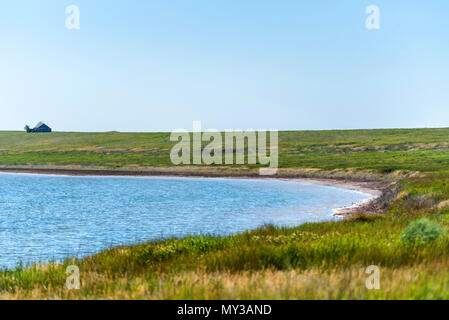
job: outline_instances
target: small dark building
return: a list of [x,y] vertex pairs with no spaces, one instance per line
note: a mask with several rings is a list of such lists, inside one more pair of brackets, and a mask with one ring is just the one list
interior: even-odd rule
[[33,133],[47,133],[52,132],[52,129],[44,123],[43,122],[39,122],[36,126],[28,131],[28,132]]

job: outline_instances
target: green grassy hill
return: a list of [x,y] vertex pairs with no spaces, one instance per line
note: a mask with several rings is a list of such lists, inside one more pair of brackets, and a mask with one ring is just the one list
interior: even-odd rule
[[[449,170],[449,129],[398,129],[394,130],[358,130],[336,131],[299,131],[279,132],[279,167],[284,168],[313,168],[327,170],[355,168],[384,173],[400,170],[430,172]],[[0,166],[21,167],[29,165],[99,167],[111,169],[143,169],[153,167],[171,166],[169,153],[175,143],[169,141],[169,133],[73,133],[27,134],[23,132],[0,132]]]

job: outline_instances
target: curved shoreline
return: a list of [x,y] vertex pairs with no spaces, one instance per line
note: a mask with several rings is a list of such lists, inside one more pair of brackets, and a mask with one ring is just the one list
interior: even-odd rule
[[283,175],[269,176],[262,176],[251,174],[238,174],[234,175],[228,174],[209,174],[190,172],[170,172],[170,173],[154,171],[130,171],[108,170],[57,169],[43,169],[31,168],[27,169],[23,168],[0,168],[0,173],[46,175],[69,176],[126,177],[165,177],[208,178],[258,179],[271,179],[293,181],[304,183],[309,183],[342,188],[374,196],[361,202],[345,207],[333,209],[334,216],[341,218],[348,218],[365,210],[372,212],[378,211],[376,206],[377,200],[391,183],[390,181],[367,179],[353,179],[346,177],[339,178],[331,177],[323,177],[287,176]]
[[392,182],[387,180],[375,179],[351,178],[352,177],[319,176],[321,177],[303,175],[299,174],[295,175],[286,175],[262,176],[251,172],[234,174],[209,173],[199,172],[175,171],[169,172],[155,171],[121,170],[81,169],[58,169],[36,168],[0,168],[0,173],[15,173],[30,174],[53,175],[78,176],[113,176],[136,177],[187,177],[210,178],[239,178],[262,179],[277,179],[311,183],[344,188],[374,195],[378,195]]

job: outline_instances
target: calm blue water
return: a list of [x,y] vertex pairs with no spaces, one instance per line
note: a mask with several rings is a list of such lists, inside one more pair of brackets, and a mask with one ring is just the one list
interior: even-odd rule
[[366,199],[370,196],[343,189],[288,181],[236,179],[169,178],[80,177],[0,174],[0,267],[5,268],[15,267],[19,261],[26,264],[70,257],[88,255],[116,245],[130,244],[167,237],[180,237],[192,234],[204,234],[225,235],[259,227],[268,223],[285,226],[294,226],[306,222],[332,220],[332,208],[346,206]]

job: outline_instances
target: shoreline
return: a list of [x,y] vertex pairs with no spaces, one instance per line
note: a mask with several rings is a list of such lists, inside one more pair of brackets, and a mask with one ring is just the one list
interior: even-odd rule
[[279,180],[294,181],[302,183],[308,183],[347,189],[373,196],[373,197],[347,207],[337,208],[333,208],[333,215],[340,218],[349,218],[365,210],[371,213],[376,213],[379,211],[377,207],[377,199],[381,196],[383,192],[392,182],[383,180],[365,179],[345,177],[335,177],[291,176],[282,175],[270,176],[263,176],[251,174],[208,174],[192,172],[176,172],[140,171],[130,171],[87,169],[54,169],[28,168],[0,168],[0,173],[45,175],[68,176],[127,177],[160,177],[213,178],[256,179],[274,179]]

